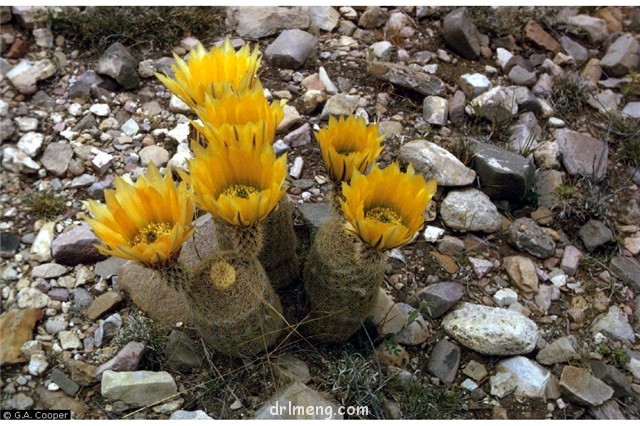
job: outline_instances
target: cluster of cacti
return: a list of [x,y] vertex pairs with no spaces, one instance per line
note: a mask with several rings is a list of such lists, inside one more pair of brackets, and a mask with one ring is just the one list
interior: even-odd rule
[[[384,279],[386,260],[384,252],[408,243],[423,224],[423,213],[436,189],[435,179],[427,183],[422,176],[416,175],[411,164],[406,174],[400,171],[399,165],[395,163],[382,170],[375,165],[375,160],[382,150],[377,125],[366,125],[364,119],[351,116],[345,120],[330,120],[328,127],[319,131],[316,136],[320,144],[325,166],[334,186],[331,201],[333,216],[316,234],[304,271],[304,287],[310,303],[310,314],[305,324],[306,333],[320,341],[337,342],[346,340],[356,331],[371,312]],[[368,175],[362,174],[368,169],[372,169]]]
[[[228,38],[222,45],[207,51],[200,45],[193,49],[187,62],[176,56],[173,77],[158,75],[163,84],[190,107],[199,120],[192,123],[194,131],[190,146],[193,152],[187,172],[178,170],[183,182],[176,186],[169,170],[163,178],[153,165],[135,184],[116,178],[116,189],[105,191],[106,205],[91,201],[86,204],[94,218],[87,220],[107,247],[99,248],[104,253],[131,259],[158,271],[168,285],[184,294],[192,309],[192,322],[209,345],[217,351],[234,356],[248,356],[275,345],[285,326],[282,304],[275,290],[289,285],[298,279],[299,271],[291,203],[284,187],[287,165],[287,155],[277,157],[272,147],[277,127],[283,116],[283,102],[268,102],[256,73],[261,62],[256,48],[252,53],[247,45],[236,52]],[[344,341],[355,332],[372,309],[384,277],[386,263],[384,251],[408,243],[422,225],[422,214],[435,190],[435,180],[428,183],[411,168],[403,174],[396,163],[382,170],[374,162],[382,149],[377,125],[368,125],[363,118],[350,117],[337,119],[330,118],[328,126],[316,133],[326,169],[334,185],[331,194],[333,217],[317,233],[304,269],[304,288],[311,308],[303,326],[308,336],[325,341]],[[177,261],[180,245],[193,233],[194,206],[211,213],[215,223],[215,236],[219,250],[204,260],[196,270],[189,270]]]

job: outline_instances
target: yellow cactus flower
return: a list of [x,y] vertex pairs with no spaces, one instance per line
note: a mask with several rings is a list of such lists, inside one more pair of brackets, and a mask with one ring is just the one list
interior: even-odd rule
[[276,128],[283,118],[284,114],[284,101],[275,101],[269,104],[261,88],[257,87],[253,89],[239,92],[229,88],[218,98],[214,98],[206,93],[204,105],[198,105],[195,110],[202,124],[192,121],[192,125],[210,142],[227,145],[236,138],[237,127],[248,126],[253,128],[252,133],[260,135],[256,138],[268,144],[275,142]]
[[332,180],[337,183],[342,181],[349,182],[354,170],[364,173],[369,164],[373,163],[382,150],[381,142],[384,137],[378,135],[378,124],[366,125],[364,118],[352,115],[345,119],[342,117],[337,120],[330,116],[328,126],[316,132],[316,138],[319,143],[324,164],[327,171]]
[[201,208],[208,211],[217,218],[231,225],[246,227],[252,226],[266,218],[277,205],[285,190],[283,186],[287,170],[287,159],[285,154],[278,159],[270,145],[258,142],[260,137],[252,133],[249,128],[238,128],[238,138],[236,142],[223,149],[210,144],[205,147],[192,142],[191,146],[195,157],[189,161],[189,174],[179,171],[183,179],[191,185],[196,203]]
[[436,179],[425,181],[423,176],[415,173],[413,166],[409,165],[406,173],[401,173],[398,163],[393,163],[384,169],[374,166],[368,176],[355,170],[350,184],[342,183],[344,199],[340,201],[347,222],[346,229],[372,247],[380,251],[392,249],[408,243],[424,224],[423,213],[436,191]]
[[152,163],[145,175],[140,176],[135,184],[126,181],[120,177],[115,178],[115,190],[111,189],[105,190],[105,204],[92,200],[84,202],[93,218],[84,216],[84,220],[90,225],[96,235],[107,247],[96,246],[101,253],[135,261],[149,267],[158,268],[165,266],[177,256],[184,241],[192,235],[194,229],[192,223],[195,207],[184,182],[176,186],[170,172],[163,177]]
[[191,51],[187,63],[174,53],[176,64],[171,66],[174,71],[174,78],[157,73],[155,75],[167,88],[193,109],[198,105],[204,105],[206,93],[216,98],[228,86],[240,91],[261,86],[256,74],[260,64],[260,58],[257,45],[251,53],[248,44],[236,52],[228,38],[219,46],[215,46],[208,52],[199,42]]

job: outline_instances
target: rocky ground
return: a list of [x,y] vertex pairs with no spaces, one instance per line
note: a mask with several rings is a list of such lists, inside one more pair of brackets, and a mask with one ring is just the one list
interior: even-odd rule
[[[327,178],[312,132],[332,114],[359,114],[379,123],[386,137],[381,166],[397,159],[438,180],[439,190],[427,213],[427,227],[413,243],[390,254],[385,287],[370,321],[347,345],[327,346],[292,338],[272,352],[247,360],[233,360],[209,352],[185,320],[185,306],[137,266],[100,256],[92,245],[97,241],[79,216],[84,198],[100,199],[118,174],[140,175],[150,163],[169,168],[186,167],[189,109],[165,90],[152,73],[170,70],[171,50],[185,56],[199,39],[187,33],[166,50],[140,43],[109,43],[101,51],[85,52],[55,23],[70,10],[2,6],[0,133],[2,141],[1,285],[0,350],[2,408],[70,408],[76,418],[266,418],[274,401],[368,407],[369,413],[345,413],[345,418],[466,418],[637,419],[640,415],[640,190],[639,12],[637,8],[329,8],[216,9],[217,26],[201,39],[207,47],[229,33],[235,45],[258,43],[264,55],[261,79],[273,98],[289,100],[275,148],[289,155],[289,195],[296,205],[295,218],[302,259],[315,230],[327,219]],[[182,255],[216,248],[209,238],[211,220],[204,214]],[[282,293],[293,327],[300,318],[302,294],[298,286]]]

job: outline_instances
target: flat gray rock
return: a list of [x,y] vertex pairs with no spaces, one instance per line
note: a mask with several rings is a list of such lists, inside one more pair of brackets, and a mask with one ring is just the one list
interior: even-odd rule
[[623,116],[626,116],[638,119],[640,119],[640,102],[628,102],[621,111]]
[[436,96],[426,96],[423,102],[423,117],[427,123],[440,126],[446,125],[448,113],[448,101],[444,98]]
[[535,73],[524,68],[516,64],[509,72],[508,77],[511,82],[516,85],[531,87],[537,82],[537,77]]
[[606,174],[606,168],[608,156],[608,148],[601,140],[584,133],[581,133],[567,129],[558,129],[555,134],[556,139],[562,157],[562,161],[569,174],[573,176],[585,176],[594,175],[599,178],[603,178]]
[[432,375],[440,379],[444,384],[449,385],[453,383],[460,364],[460,359],[461,353],[460,348],[449,340],[443,339],[436,344],[429,358],[427,365],[427,371]]
[[265,58],[272,64],[280,68],[293,69],[297,69],[301,67],[314,50],[317,42],[316,37],[309,33],[298,29],[283,30],[278,37],[269,45],[265,51]]
[[591,219],[578,230],[578,236],[583,242],[588,251],[592,251],[605,244],[612,241],[613,235],[612,231],[601,221]]
[[618,398],[625,398],[634,395],[634,391],[631,387],[631,383],[624,373],[612,365],[603,363],[602,361],[595,360],[591,360],[590,364],[592,372],[594,376],[608,385],[614,390],[614,396]]
[[609,47],[605,55],[601,60],[600,64],[603,70],[611,77],[622,77],[630,72],[630,70],[636,70],[640,62],[640,44],[632,34],[627,33],[617,38]]
[[517,219],[509,226],[508,233],[509,242],[521,251],[524,251],[538,258],[545,259],[553,256],[555,252],[556,244],[552,237],[533,220],[525,217]]
[[460,191],[452,191],[447,194],[441,205],[440,211],[442,219],[449,228],[466,232],[471,231],[480,231],[490,233],[498,231],[501,226],[501,219],[496,207],[491,201],[487,195],[480,191],[472,188]]
[[416,171],[420,173],[427,179],[431,179],[435,178],[439,186],[464,186],[472,184],[475,180],[476,174],[473,170],[467,167],[450,152],[436,144],[425,140],[414,140],[403,145],[400,149],[400,157],[402,161],[413,164]]
[[484,75],[479,73],[474,73],[472,74],[464,74],[460,77],[459,81],[459,85],[462,91],[463,91],[467,98],[472,99],[480,95],[490,89],[492,85],[491,81]]
[[56,176],[64,176],[68,169],[71,160],[73,156],[73,150],[69,144],[62,142],[55,142],[47,145],[40,161],[45,168]]
[[363,13],[362,13],[358,22],[358,26],[367,29],[372,29],[382,27],[387,21],[389,17],[389,13],[387,9],[382,7],[374,6],[368,6]]
[[510,310],[466,303],[462,303],[445,317],[441,323],[448,334],[465,347],[487,355],[510,355],[527,354],[534,350],[538,336],[538,329],[535,323],[518,312]]
[[590,41],[596,43],[604,41],[608,35],[607,22],[603,19],[597,18],[584,14],[580,14],[575,16],[572,16],[566,19],[566,22],[579,28],[586,32]]
[[555,208],[561,202],[556,190],[559,186],[563,184],[563,179],[564,173],[557,170],[539,170],[536,174],[536,183],[535,185],[538,196],[538,202],[539,206],[551,209]]
[[310,19],[312,25],[324,31],[332,31],[338,24],[340,13],[335,8],[328,6],[303,6],[301,9],[307,13]]
[[419,291],[416,295],[420,301],[424,301],[424,307],[423,312],[431,318],[438,318],[444,314],[456,304],[462,297],[464,293],[464,285],[454,282],[440,282],[429,286]]
[[[542,129],[539,124],[536,115],[532,112],[528,111],[520,114],[516,123],[510,127],[511,133],[512,133],[509,139],[509,149],[512,151],[524,156],[528,156],[530,152],[535,151],[539,144],[542,133]],[[544,165],[539,165],[544,168],[554,168],[552,167],[544,167]],[[559,169],[559,164],[556,160],[557,166]],[[538,161],[537,156],[535,161]]]
[[436,95],[442,95],[445,91],[445,87],[444,83],[440,78],[422,71],[400,64],[389,62],[374,61],[369,64],[369,72],[375,77],[389,82],[393,84],[413,90],[425,96]]
[[6,74],[6,76],[14,87],[20,91],[27,90],[31,90],[31,87],[35,86],[37,82],[48,78],[52,76],[56,73],[56,67],[49,59],[45,59],[35,62],[24,59],[20,59],[20,62],[11,68]]
[[189,370],[200,368],[202,364],[202,358],[198,352],[198,348],[195,342],[186,334],[178,330],[172,330],[170,334],[165,348],[167,356],[167,365],[172,369],[182,371],[191,371]]
[[587,61],[589,57],[589,51],[583,46],[569,37],[565,35],[560,38],[560,43],[564,51],[575,60],[576,64],[580,65]]
[[354,112],[358,104],[359,96],[355,95],[351,95],[343,93],[339,93],[328,99],[323,108],[320,117],[324,120],[328,119],[331,115],[336,117],[349,115]]
[[498,86],[490,89],[478,96],[472,99],[469,106],[471,112],[493,122],[499,122],[516,115],[518,111],[519,106],[512,90],[502,86]]
[[449,120],[454,124],[459,125],[463,123],[465,119],[465,109],[466,99],[465,95],[462,91],[458,90],[454,94],[449,100],[448,105],[448,110]]
[[267,37],[287,29],[305,29],[309,27],[311,22],[309,15],[295,8],[283,7],[243,7],[232,7],[228,9],[228,22],[234,23],[237,34],[242,38],[257,39]]
[[551,373],[534,361],[522,356],[509,358],[499,362],[496,366],[496,372],[501,373],[511,373],[515,384],[514,394],[520,396],[524,396],[532,398],[544,398],[547,386],[551,378]]
[[148,371],[118,372],[109,370],[104,372],[101,383],[101,392],[102,396],[111,401],[120,401],[130,408],[135,408],[155,404],[165,399],[177,394],[177,386],[172,376],[168,373],[163,371],[159,372]]
[[579,354],[575,351],[576,342],[574,336],[566,336],[555,340],[538,352],[536,359],[540,364],[547,365],[551,365],[557,363],[564,363],[579,358]]
[[95,376],[99,381],[106,371],[135,371],[141,359],[146,346],[144,343],[132,341],[126,345],[111,359],[98,367],[95,372]]
[[214,420],[207,413],[201,410],[192,411],[178,410],[173,412],[169,420]]
[[632,258],[624,257],[615,257],[611,259],[610,266],[611,270],[620,278],[627,281],[636,292],[640,292],[640,263]]
[[607,312],[596,319],[592,325],[591,330],[593,333],[600,332],[616,340],[627,340],[634,344],[635,340],[635,333],[629,322],[628,316],[621,309],[616,306],[611,306]]
[[562,372],[561,378],[559,383],[564,395],[576,402],[582,405],[591,406],[598,406],[610,399],[613,395],[613,389],[603,382],[595,377],[586,370],[571,366],[565,366]]

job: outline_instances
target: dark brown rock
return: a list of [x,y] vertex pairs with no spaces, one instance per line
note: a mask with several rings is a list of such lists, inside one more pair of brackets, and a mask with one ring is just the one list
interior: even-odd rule
[[546,49],[554,53],[558,53],[561,49],[560,44],[539,25],[539,24],[532,20],[530,20],[526,25],[524,29],[524,33],[525,39],[529,40],[539,47]]
[[120,350],[116,356],[98,367],[95,372],[96,379],[101,380],[104,372],[109,370],[114,371],[135,371],[137,368],[145,349],[145,344],[138,342],[130,342]]
[[52,241],[52,255],[56,262],[63,265],[74,266],[80,264],[93,264],[108,257],[100,253],[95,246],[95,244],[100,244],[100,240],[94,234],[87,224],[84,223],[62,233]]
[[462,297],[464,293],[464,285],[453,282],[442,282],[433,284],[418,292],[417,296],[424,306],[422,310],[424,314],[432,318],[438,318],[444,314],[456,304]]

